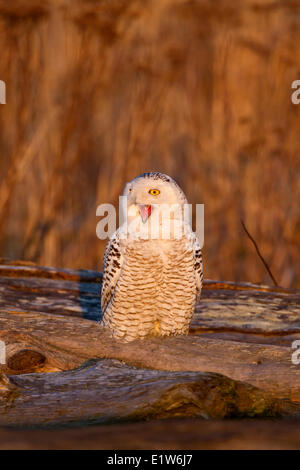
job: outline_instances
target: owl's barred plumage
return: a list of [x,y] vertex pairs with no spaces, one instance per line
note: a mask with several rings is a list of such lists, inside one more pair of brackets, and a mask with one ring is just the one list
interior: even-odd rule
[[[155,172],[141,175],[125,186],[124,194],[128,197],[128,221],[135,223],[135,233],[128,236],[128,226],[124,224],[113,235],[107,247],[104,258],[104,269],[101,302],[103,316],[102,325],[110,329],[114,338],[128,341],[153,335],[170,335],[187,334],[195,306],[196,298],[200,296],[203,276],[201,248],[199,242],[190,225],[180,219],[179,224],[183,229],[179,237],[171,230],[170,237],[166,240],[160,232],[153,238],[145,238],[141,235],[145,229],[149,230],[150,218],[159,217],[156,227],[160,230],[178,215],[174,215],[165,221],[165,213],[160,211],[161,204],[179,204],[181,208],[187,201],[183,192],[174,180],[166,175]],[[153,196],[148,193],[154,189],[157,194]],[[145,214],[145,206],[149,213]]]

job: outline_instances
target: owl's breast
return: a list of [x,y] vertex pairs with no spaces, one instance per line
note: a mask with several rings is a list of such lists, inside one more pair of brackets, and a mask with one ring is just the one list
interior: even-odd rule
[[146,300],[153,306],[153,303],[160,305],[160,308],[164,308],[166,302],[169,306],[179,302],[183,302],[186,298],[194,300],[195,290],[195,281],[194,268],[193,249],[184,239],[179,240],[151,240],[137,241],[127,244],[124,253],[124,262],[120,278],[120,286],[126,286],[127,292],[132,292],[139,301]]
[[196,295],[196,289],[194,271],[193,251],[191,246],[183,240],[137,240],[133,243],[126,243],[123,249],[123,262],[120,274],[114,293],[113,299],[106,313],[106,317],[110,317],[115,329],[119,329],[119,335],[141,337],[151,334],[157,334],[166,335],[183,333],[187,332],[190,320],[194,310]]

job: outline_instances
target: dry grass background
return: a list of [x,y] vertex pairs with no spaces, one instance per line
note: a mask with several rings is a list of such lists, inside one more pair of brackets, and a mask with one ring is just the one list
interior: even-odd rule
[[242,217],[261,249],[279,283],[288,287],[300,286],[299,255],[300,229],[299,195],[300,106],[291,104],[291,81],[300,78],[300,2],[290,0],[48,0],[0,0],[0,78],[7,83],[7,104],[0,106],[0,256],[30,260],[46,265],[100,269],[105,243],[96,238],[96,206],[103,202],[116,203],[125,181],[148,169],[169,173],[182,185],[190,201],[205,203],[205,277],[270,283],[270,279],[240,223]]

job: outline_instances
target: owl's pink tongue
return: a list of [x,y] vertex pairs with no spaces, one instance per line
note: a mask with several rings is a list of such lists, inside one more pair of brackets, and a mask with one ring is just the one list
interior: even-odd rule
[[151,213],[151,205],[138,205],[140,213],[142,220],[143,223],[145,223],[150,215]]

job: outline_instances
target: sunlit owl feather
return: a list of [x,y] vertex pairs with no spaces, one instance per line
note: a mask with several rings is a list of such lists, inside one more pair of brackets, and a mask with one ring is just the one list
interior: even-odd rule
[[187,201],[183,192],[176,182],[167,175],[152,172],[140,175],[125,186],[124,194],[127,198],[126,210],[128,219],[114,234],[108,244],[104,258],[104,270],[101,299],[102,315],[102,325],[110,330],[113,337],[127,341],[154,335],[170,335],[187,334],[195,307],[196,299],[200,297],[203,274],[201,248],[200,244],[190,225],[183,216]]

